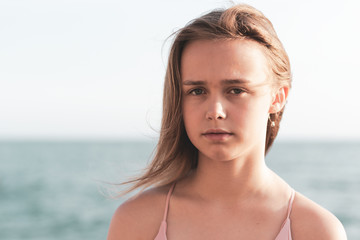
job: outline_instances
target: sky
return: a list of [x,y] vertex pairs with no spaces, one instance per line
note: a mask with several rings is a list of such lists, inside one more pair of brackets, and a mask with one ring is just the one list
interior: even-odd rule
[[[38,0],[0,0],[0,139],[142,139],[151,140],[157,137],[160,129],[163,83],[169,46],[168,36],[193,19],[215,8],[230,7],[231,1],[191,0],[173,1],[169,0],[135,1],[85,0],[64,0],[60,1]],[[258,8],[271,20],[291,60],[293,75],[293,83],[279,133],[279,139],[311,139],[334,140],[360,139],[360,59],[360,30],[360,2],[356,0],[335,1],[331,0],[309,1],[269,0],[254,0],[243,2]]]

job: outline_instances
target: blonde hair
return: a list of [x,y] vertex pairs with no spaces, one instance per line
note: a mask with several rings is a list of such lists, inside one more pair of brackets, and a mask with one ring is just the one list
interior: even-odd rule
[[[160,135],[154,157],[144,174],[140,176],[128,181],[122,184],[134,183],[124,194],[141,187],[143,189],[153,185],[158,186],[163,186],[178,180],[184,177],[197,167],[198,150],[193,145],[190,141],[185,130],[182,114],[181,99],[182,101],[181,78],[180,69],[181,57],[183,50],[188,43],[195,40],[226,39],[245,39],[255,41],[262,46],[269,61],[269,65],[274,78],[274,84],[278,87],[291,87],[291,75],[289,59],[270,21],[259,11],[248,5],[240,4],[225,10],[214,10],[190,22],[183,28],[176,32],[170,51],[164,85],[163,102],[163,109]],[[284,109],[279,112],[271,114],[267,126],[265,153],[266,154],[270,148],[278,132],[280,123]],[[271,121],[275,121],[275,126],[271,126]]]

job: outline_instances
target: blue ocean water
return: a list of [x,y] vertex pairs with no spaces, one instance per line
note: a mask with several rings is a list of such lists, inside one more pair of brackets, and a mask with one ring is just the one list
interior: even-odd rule
[[[0,143],[0,239],[9,240],[89,239],[106,239],[107,232],[111,217],[116,208],[124,199],[108,199],[106,192],[107,185],[102,182],[120,182],[137,173],[148,163],[155,144],[151,142],[35,142],[4,142]],[[277,142],[267,157],[267,164],[297,190],[331,211],[341,220],[345,227],[350,240],[360,239],[360,142]]]

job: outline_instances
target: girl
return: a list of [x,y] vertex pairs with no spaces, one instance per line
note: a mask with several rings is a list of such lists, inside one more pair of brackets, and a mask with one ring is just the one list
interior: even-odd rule
[[291,84],[291,76],[289,59],[270,22],[262,13],[247,5],[237,5],[225,10],[213,11],[191,22],[177,33],[170,52],[164,87],[162,126],[156,154],[146,173],[131,182],[135,183],[129,191],[142,187],[156,186],[127,201],[118,208],[112,219],[108,236],[108,240],[127,239],[169,240],[186,239],[197,240],[204,239],[305,240],[315,239],[338,240],[346,239],[345,231],[336,217],[329,212],[294,190],[266,166],[264,158],[275,138],[279,129],[279,125]]

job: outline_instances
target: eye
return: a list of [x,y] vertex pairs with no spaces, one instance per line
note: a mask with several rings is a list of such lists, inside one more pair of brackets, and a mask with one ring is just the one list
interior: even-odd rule
[[204,90],[200,88],[195,88],[197,89],[193,89],[188,93],[191,95],[200,95],[204,93]]
[[244,92],[246,92],[242,89],[238,88],[234,88],[230,90],[230,93],[233,94],[238,95]]

